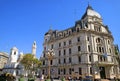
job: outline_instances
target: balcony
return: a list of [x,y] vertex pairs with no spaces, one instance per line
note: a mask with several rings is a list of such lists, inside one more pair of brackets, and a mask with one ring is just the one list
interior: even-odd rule
[[111,66],[115,65],[114,62],[106,61],[98,61],[98,65],[101,66]]

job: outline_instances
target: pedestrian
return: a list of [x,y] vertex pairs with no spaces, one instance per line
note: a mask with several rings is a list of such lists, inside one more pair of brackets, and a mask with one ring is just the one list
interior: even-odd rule
[[44,81],[44,75],[40,75],[40,81]]
[[71,81],[71,77],[69,75],[68,80]]

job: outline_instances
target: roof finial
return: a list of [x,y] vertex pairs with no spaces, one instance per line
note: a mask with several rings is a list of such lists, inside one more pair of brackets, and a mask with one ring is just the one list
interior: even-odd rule
[[88,7],[89,5],[89,0],[88,2]]
[[88,5],[87,9],[89,9],[93,10],[93,9],[90,5],[89,1],[88,0]]

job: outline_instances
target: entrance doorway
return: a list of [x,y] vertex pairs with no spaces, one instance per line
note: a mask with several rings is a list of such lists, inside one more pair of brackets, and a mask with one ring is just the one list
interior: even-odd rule
[[100,73],[100,75],[101,79],[105,79],[106,77],[105,71],[105,67],[99,67]]

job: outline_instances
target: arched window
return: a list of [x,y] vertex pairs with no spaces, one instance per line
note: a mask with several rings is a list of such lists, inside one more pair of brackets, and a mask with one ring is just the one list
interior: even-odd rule
[[102,43],[102,40],[99,38],[97,38],[96,41],[96,43]]
[[15,50],[14,55],[16,55],[16,51]]

